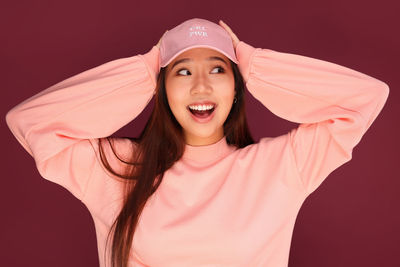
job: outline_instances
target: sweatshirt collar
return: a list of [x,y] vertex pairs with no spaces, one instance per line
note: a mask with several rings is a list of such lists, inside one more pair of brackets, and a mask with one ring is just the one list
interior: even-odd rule
[[182,157],[183,159],[197,162],[198,163],[211,163],[216,161],[220,159],[236,149],[236,147],[228,144],[225,136],[215,143],[209,145],[199,146],[194,146],[186,144],[184,153]]

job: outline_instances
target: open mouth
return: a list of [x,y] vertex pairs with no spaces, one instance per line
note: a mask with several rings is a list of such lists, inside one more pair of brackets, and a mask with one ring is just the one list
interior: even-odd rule
[[190,112],[196,117],[199,118],[206,118],[208,117],[213,113],[215,109],[215,105],[199,105],[197,106],[189,106],[187,107]]

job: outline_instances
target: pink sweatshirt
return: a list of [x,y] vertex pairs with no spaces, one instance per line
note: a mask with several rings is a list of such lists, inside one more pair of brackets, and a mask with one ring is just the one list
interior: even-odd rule
[[[240,149],[227,145],[225,137],[215,144],[199,147],[187,145],[183,157],[166,172],[162,184],[146,204],[134,236],[130,266],[172,267],[203,266],[250,266],[287,267],[292,234],[297,214],[307,196],[314,191],[331,172],[352,158],[352,151],[382,109],[388,97],[390,87],[382,81],[340,65],[304,56],[253,47],[241,41],[236,49],[240,69],[250,93],[275,115],[292,122],[301,123],[299,127],[278,137],[263,137],[259,142]],[[16,138],[34,159],[39,172],[43,177],[64,187],[85,204],[93,218],[96,229],[100,266],[110,266],[103,260],[106,235],[121,206],[122,183],[101,166],[96,139],[109,136],[137,117],[152,98],[159,66],[159,50],[155,45],[149,52],[108,62],[66,79],[27,99],[10,110],[6,116],[7,124]],[[129,139],[113,138],[118,154],[123,158],[128,156],[132,148]],[[107,144],[106,151],[113,167],[122,170],[125,166],[116,159]]]

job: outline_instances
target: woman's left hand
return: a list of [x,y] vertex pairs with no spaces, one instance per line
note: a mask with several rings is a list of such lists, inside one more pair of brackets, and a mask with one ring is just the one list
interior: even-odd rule
[[219,20],[220,27],[221,25],[230,35],[232,40],[233,46],[236,50],[237,43],[238,44],[240,41],[237,36],[236,36],[228,25],[221,20]]
[[160,44],[162,39],[164,36],[168,31],[169,30],[166,30],[163,35],[155,46],[158,46],[156,47],[160,48]]

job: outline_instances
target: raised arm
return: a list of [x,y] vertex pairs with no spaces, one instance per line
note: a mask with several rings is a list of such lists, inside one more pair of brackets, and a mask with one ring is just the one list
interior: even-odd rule
[[287,136],[301,180],[307,193],[313,192],[332,171],[352,158],[352,149],[357,145],[364,134],[381,111],[388,97],[389,91],[388,85],[383,82],[372,77],[340,65],[321,60],[299,55],[279,52],[268,49],[255,48],[241,40],[236,49],[240,69],[250,93],[274,114],[282,118],[292,122],[300,123],[299,127],[290,131]]
[[93,145],[97,143],[95,139],[109,136],[127,124],[142,112],[153,96],[156,84],[156,79],[159,69],[159,49],[154,45],[146,54],[113,60],[73,76],[54,85],[25,100],[8,111],[6,119],[7,124],[13,134],[19,142],[34,159],[39,172],[45,178],[65,187],[81,201],[84,196],[87,182],[90,178],[91,168],[96,162],[96,156]]

